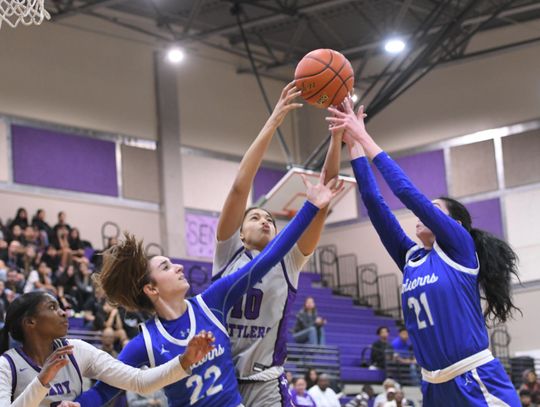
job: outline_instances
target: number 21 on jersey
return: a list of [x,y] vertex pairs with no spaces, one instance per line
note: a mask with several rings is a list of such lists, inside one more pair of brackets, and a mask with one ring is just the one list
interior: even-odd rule
[[[414,309],[414,313],[415,312],[419,330],[426,328],[428,324],[434,327],[434,323],[433,319],[427,298],[426,293],[424,292],[419,295],[419,300],[411,295],[407,300],[407,304],[410,309]],[[427,316],[428,321],[424,320],[420,318],[420,315],[422,308],[423,307]]]

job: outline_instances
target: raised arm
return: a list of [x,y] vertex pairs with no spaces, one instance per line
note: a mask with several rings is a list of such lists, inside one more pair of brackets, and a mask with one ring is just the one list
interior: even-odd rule
[[[307,189],[307,201],[293,219],[265,248],[260,254],[233,274],[223,277],[212,284],[202,295],[204,301],[219,319],[224,322],[229,309],[274,266],[280,261],[286,253],[290,250],[321,208],[326,207],[332,198],[340,191],[341,185],[334,180],[330,181],[331,188],[321,183],[315,186],[311,184],[304,178]],[[324,180],[324,171],[319,179]]]
[[[319,212],[306,230],[302,235],[298,241],[297,246],[304,256],[308,256],[314,252],[320,239],[321,234],[324,228],[325,221],[328,213],[328,206],[319,211]],[[340,167],[342,143],[342,131],[338,130],[330,132],[332,133],[329,147],[323,167],[326,175],[324,181],[326,183],[338,176]]]
[[387,205],[380,193],[367,159],[360,144],[353,139],[347,139],[347,145],[349,149],[351,157],[351,163],[362,199],[368,211],[368,215],[384,246],[394,261],[402,272],[406,261],[406,254],[416,244],[405,233],[394,215]]
[[293,103],[294,99],[302,93],[294,87],[294,82],[290,82],[283,90],[273,112],[245,154],[240,164],[238,172],[224,204],[219,220],[217,230],[217,240],[222,241],[226,240],[230,237],[240,228],[250,191],[256,174],[262,162],[263,157],[271,141],[274,134],[283,121],[288,112],[303,106],[298,103]]
[[465,266],[476,267],[475,246],[470,233],[457,222],[438,208],[417,189],[401,169],[376,143],[366,130],[364,124],[362,115],[356,115],[352,109],[352,105],[348,103],[344,113],[340,112],[333,108],[328,108],[336,117],[327,119],[338,129],[342,129],[349,135],[361,144],[367,155],[374,163],[393,192],[407,208],[411,210],[435,235],[438,243],[452,259]]

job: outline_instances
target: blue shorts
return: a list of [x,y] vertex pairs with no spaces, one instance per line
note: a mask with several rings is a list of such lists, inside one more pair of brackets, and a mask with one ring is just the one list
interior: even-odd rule
[[520,407],[521,405],[518,394],[499,360],[495,359],[477,368],[467,372],[447,382],[439,384],[434,384],[422,381],[423,407],[438,407],[442,406],[449,407]]

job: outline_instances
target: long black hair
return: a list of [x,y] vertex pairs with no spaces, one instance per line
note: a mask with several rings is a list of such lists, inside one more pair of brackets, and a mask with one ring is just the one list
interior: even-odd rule
[[472,227],[472,219],[466,207],[458,201],[448,197],[439,197],[440,200],[444,201],[451,217],[456,220],[461,222],[462,226],[470,233],[474,241],[479,261],[478,283],[482,289],[487,305],[483,316],[488,320],[504,322],[511,318],[514,310],[520,310],[513,304],[511,291],[512,275],[518,277],[517,265],[518,259],[517,255],[507,243],[488,232]]
[[22,295],[17,298],[9,305],[7,309],[4,327],[0,333],[0,355],[9,349],[10,340],[10,336],[17,341],[22,342],[24,341],[23,321],[25,318],[35,316],[37,313],[39,304],[50,294],[42,291],[34,291]]

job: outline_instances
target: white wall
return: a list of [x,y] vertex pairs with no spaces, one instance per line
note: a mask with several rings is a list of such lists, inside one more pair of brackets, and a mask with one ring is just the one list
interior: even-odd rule
[[538,324],[538,310],[540,306],[540,289],[526,290],[519,291],[514,294],[514,304],[522,310],[523,316],[518,313],[515,314],[515,318],[507,323],[508,332],[511,336],[510,348],[511,354],[518,352],[525,352],[533,350],[540,350],[540,324]]
[[509,195],[504,198],[504,205],[506,216],[506,228],[508,241],[517,253],[520,259],[519,265],[520,273],[520,277],[522,281],[536,280],[540,279],[540,212],[540,189],[534,189],[529,191],[517,192]]
[[[122,133],[144,138],[155,138],[156,127],[153,76],[152,48],[125,40],[107,37],[89,32],[77,30],[60,24],[45,23],[37,27],[19,27],[15,29],[2,29],[0,44],[0,112],[69,125],[117,133]],[[77,24],[78,18],[71,21]]]
[[144,239],[145,243],[154,242],[160,244],[159,221],[158,211],[135,209],[103,204],[92,203],[70,198],[38,195],[33,194],[0,190],[0,197],[1,207],[0,216],[3,220],[14,217],[17,209],[22,206],[27,209],[30,218],[34,215],[37,209],[45,209],[47,222],[52,226],[56,225],[58,211],[65,211],[67,215],[67,222],[73,227],[78,227],[84,240],[90,241],[95,248],[102,248],[101,227],[107,221],[112,221],[118,224],[122,232],[126,230]]

